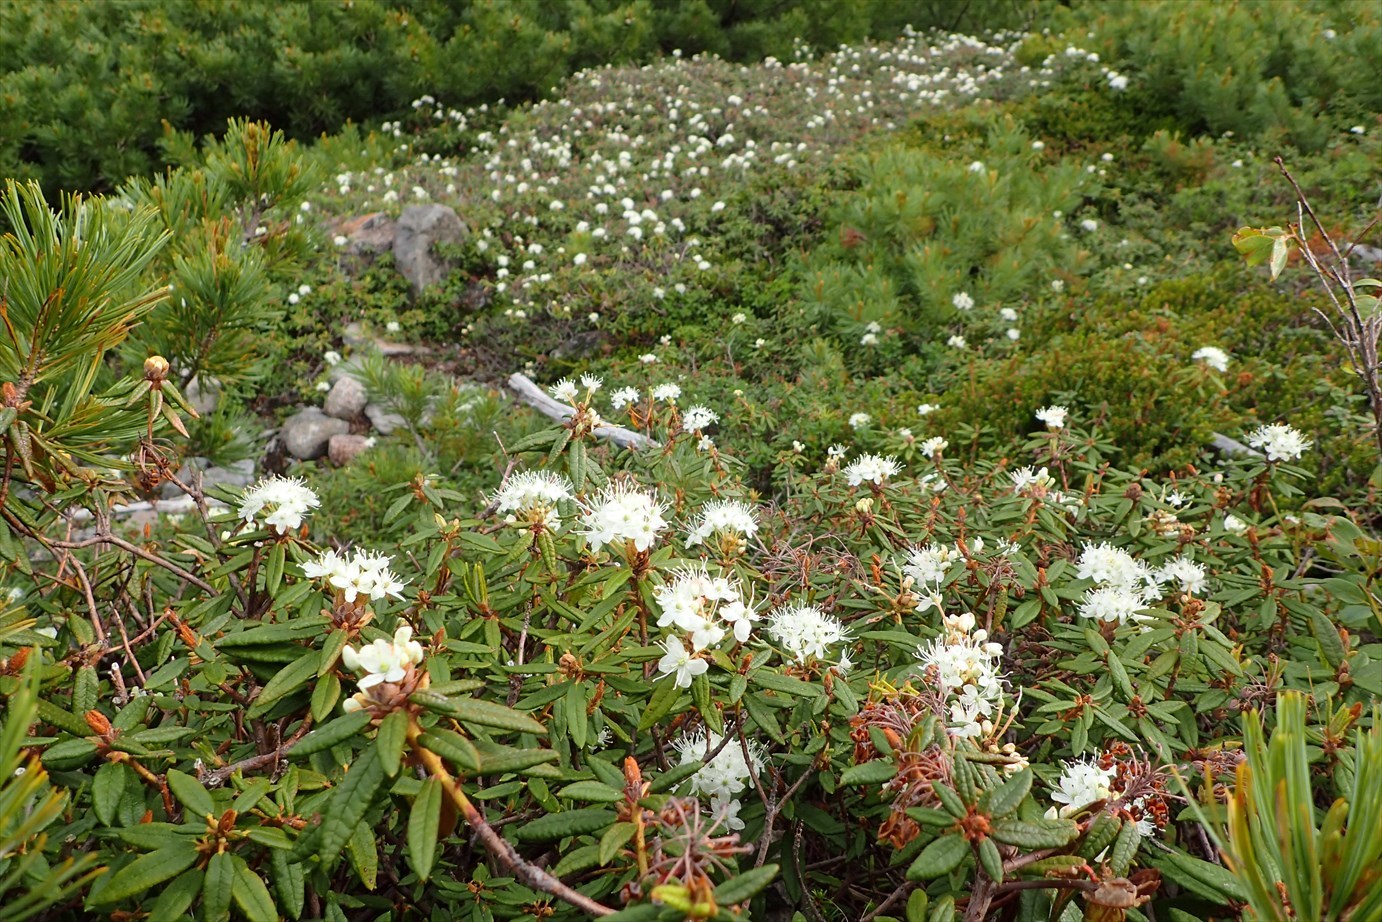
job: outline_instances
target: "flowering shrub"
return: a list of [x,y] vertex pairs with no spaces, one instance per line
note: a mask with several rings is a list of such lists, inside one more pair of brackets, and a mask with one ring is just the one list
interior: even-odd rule
[[[1062,59],[1023,73],[1010,43],[909,35],[904,41],[749,71],[707,59],[581,74],[567,99],[529,110],[478,143],[479,155],[339,174],[320,201],[349,208],[415,180],[424,197],[495,188],[462,261],[496,297],[468,332],[496,356],[509,336],[541,351],[540,317],[564,338],[595,331],[611,349],[586,365],[567,352],[550,394],[569,408],[562,424],[532,426],[498,399],[420,365],[355,356],[370,389],[404,424],[354,466],[205,492],[171,463],[186,437],[185,360],[147,351],[185,346],[175,324],[137,326],[164,297],[152,251],[177,222],[152,184],[125,203],[68,200],[55,214],[34,187],[8,190],[0,262],[10,335],[0,337],[0,549],[7,589],[0,617],[0,917],[625,919],[911,919],[1228,918],[1246,903],[1260,915],[1363,917],[1376,902],[1377,708],[1382,689],[1382,552],[1369,511],[1325,496],[1311,473],[1356,426],[1344,406],[1304,407],[1293,379],[1250,414],[1253,382],[1287,375],[1258,353],[1317,344],[1279,297],[1256,296],[1241,316],[1274,318],[1270,329],[1240,329],[1213,284],[1159,284],[1131,307],[1121,292],[1114,161],[1047,163],[1042,141],[994,115],[946,117],[952,96],[1004,95],[1056,75]],[[803,333],[787,247],[824,240],[818,255],[859,273],[865,316]],[[859,188],[833,157],[923,102],[939,117],[873,162],[898,167]],[[906,251],[944,216],[882,194],[898,175],[946,183],[959,247],[933,257]],[[167,483],[190,495],[193,512],[176,527],[124,528],[115,507]],[[972,224],[990,186],[1032,213],[992,248]],[[251,199],[236,198],[235,259],[270,259]],[[290,329],[348,290],[340,284],[288,296]],[[1137,79],[1082,52],[1067,57],[1121,94]],[[1247,444],[1237,455],[1201,453],[1213,425]],[[823,216],[858,223],[872,242],[821,232]],[[1168,302],[1209,319],[1172,335]],[[281,203],[263,214],[302,243]],[[886,273],[847,263],[869,246]],[[1086,249],[1098,257],[1088,278],[1074,273]],[[935,133],[951,160],[927,164]]]

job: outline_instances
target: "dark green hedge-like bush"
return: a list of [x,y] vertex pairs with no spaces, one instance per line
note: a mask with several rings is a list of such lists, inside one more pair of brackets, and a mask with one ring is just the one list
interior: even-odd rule
[[336,131],[348,121],[370,122],[402,115],[414,99],[429,93],[457,107],[538,98],[576,69],[642,60],[677,49],[752,61],[771,54],[789,60],[799,39],[819,49],[875,35],[895,36],[909,23],[921,28],[996,29],[1028,22],[1036,5],[1030,0],[987,0],[960,11],[935,0],[756,0],[752,2],[657,0],[369,0],[278,3],[261,0],[62,0],[50,3],[0,1],[0,176],[39,179],[47,189],[106,189],[164,163],[159,144],[164,122],[198,136],[223,130],[229,117],[263,118],[295,139]]

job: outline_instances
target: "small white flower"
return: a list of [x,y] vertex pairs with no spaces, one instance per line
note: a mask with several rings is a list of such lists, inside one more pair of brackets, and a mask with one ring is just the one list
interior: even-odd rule
[[1053,405],[1038,409],[1035,414],[1036,418],[1052,430],[1063,428],[1069,411],[1066,407],[1059,405]]
[[319,381],[315,386],[316,391],[325,393],[330,391],[332,387],[331,383],[327,381]]
[[858,430],[868,425],[871,421],[872,417],[868,413],[862,412],[856,412],[851,415],[848,420],[848,425],[852,428]]
[[355,602],[358,597],[365,597],[378,602],[391,595],[401,598],[404,585],[390,569],[391,558],[385,555],[356,550],[348,559],[335,551],[328,549],[315,560],[303,564],[304,575],[309,578],[325,578],[330,586],[341,591],[347,602]]
[[616,411],[626,406],[637,402],[639,398],[639,392],[635,387],[627,386],[614,391],[611,395],[611,402],[612,406]]
[[918,415],[925,416],[941,408],[939,404],[925,403],[918,405],[917,410]]
[[578,392],[576,384],[569,379],[563,378],[554,385],[549,388],[549,391],[555,399],[569,404],[575,403],[578,398]]
[[959,349],[963,349],[967,348],[967,342],[966,338],[960,335],[951,335],[947,341],[947,345],[953,348]]
[[742,312],[737,312],[731,316],[731,322],[736,325],[742,324],[746,322],[746,314]]
[[703,506],[695,523],[688,532],[687,544],[693,546],[700,545],[708,541],[715,535],[730,535],[746,538],[754,536],[758,532],[757,514],[754,508],[748,504],[737,500],[714,500]]
[[1080,222],[1081,229],[1091,233],[1098,230],[1099,226],[1098,221],[1091,219],[1085,219]]
[[901,472],[902,467],[892,456],[884,457],[874,454],[864,454],[842,470],[850,486],[858,486],[868,481],[876,485],[882,485],[885,481]]
[[1109,799],[1112,793],[1110,786],[1116,775],[1115,770],[1102,768],[1094,758],[1065,763],[1065,769],[1057,783],[1057,789],[1051,796],[1052,801],[1060,805],[1058,815],[1062,817],[1068,817],[1095,803]]
[[975,305],[975,301],[969,293],[961,291],[955,294],[952,299],[952,303],[955,308],[962,311],[970,311]]
[[663,517],[666,507],[657,500],[655,495],[623,482],[609,484],[582,507],[582,531],[593,548],[597,550],[605,544],[631,542],[637,551],[644,552],[650,549],[658,534],[668,524]]
[[688,688],[692,685],[694,678],[709,670],[709,661],[694,656],[688,651],[680,638],[670,637],[663,642],[664,654],[659,660],[658,669],[664,675],[674,675],[676,687]]
[[391,333],[398,333],[402,327],[398,321],[388,321],[385,326],[386,332]]
[[1246,533],[1248,526],[1246,522],[1234,515],[1230,514],[1226,514],[1223,521],[1224,530],[1232,534],[1239,535]]
[[937,436],[928,439],[924,441],[919,445],[919,449],[924,456],[931,457],[948,447],[948,442],[944,437]]
[[685,430],[691,432],[697,432],[705,429],[719,420],[718,414],[706,407],[698,405],[686,410],[682,418],[682,425]]
[[1294,461],[1313,445],[1312,441],[1305,439],[1302,433],[1287,424],[1262,425],[1247,436],[1249,445],[1265,452],[1268,461]]
[[682,392],[680,386],[674,383],[664,383],[653,388],[650,393],[652,399],[657,401],[668,402],[673,402],[679,398]]
[[316,494],[299,479],[290,479],[276,476],[263,479],[251,487],[246,489],[242,495],[238,514],[245,522],[252,524],[266,508],[269,512],[263,519],[263,525],[276,529],[280,535],[301,527],[303,518],[310,510],[319,506],[320,501]]
[[371,701],[368,690],[384,683],[399,683],[405,678],[409,670],[422,662],[426,654],[420,643],[412,639],[412,627],[402,623],[396,630],[392,640],[377,639],[359,650],[347,646],[342,649],[341,660],[346,668],[358,674],[365,673],[358,683],[361,692],[344,702],[343,709],[348,712],[358,711]]
[[823,661],[828,655],[828,648],[847,639],[845,628],[839,620],[826,614],[817,606],[800,604],[781,607],[772,612],[768,620],[768,634],[788,652],[797,663],[805,664],[810,656]]
[[323,361],[329,366],[336,366],[342,359],[341,354],[333,350],[323,353]]
[[1226,372],[1230,356],[1223,350],[1214,346],[1203,346],[1192,354],[1192,360],[1201,362],[1220,372]]

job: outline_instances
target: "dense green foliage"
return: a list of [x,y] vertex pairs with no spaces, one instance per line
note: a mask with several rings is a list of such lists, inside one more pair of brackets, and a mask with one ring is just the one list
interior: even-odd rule
[[[1340,340],[1330,299],[1344,289],[1375,330],[1379,282],[1343,273],[1322,291],[1304,266],[1377,216],[1382,105],[1363,61],[1380,34],[1376,11],[1361,3],[720,2],[356,3],[61,3],[41,22],[28,4],[0,4],[0,133],[0,170],[119,191],[109,198],[45,195],[39,182],[7,184],[0,221],[0,922],[13,919],[656,920],[887,922],[1369,918],[1378,903],[1382,846],[1382,555],[1378,443],[1358,346]],[[463,239],[436,248],[450,275],[415,294],[390,255],[357,250],[351,219],[416,203],[450,204],[465,220]],[[262,434],[349,375],[390,428],[361,413],[339,427],[372,434],[352,461],[288,462]],[[205,488],[183,461],[260,460],[265,475],[248,489]],[[538,380],[569,414],[555,422],[513,400],[512,372]],[[1313,201],[1323,226],[1285,231],[1298,205],[1275,154]],[[902,22],[1018,31],[973,35],[902,32]]]

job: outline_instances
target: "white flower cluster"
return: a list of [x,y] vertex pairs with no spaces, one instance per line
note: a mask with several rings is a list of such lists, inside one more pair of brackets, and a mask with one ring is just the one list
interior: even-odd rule
[[916,583],[939,585],[944,579],[948,569],[961,555],[957,547],[930,543],[922,547],[913,549],[909,554],[907,563],[903,565],[902,570],[904,574],[913,578]]
[[1094,580],[1098,585],[1087,592],[1080,604],[1078,611],[1080,616],[1094,620],[1121,623],[1133,619],[1159,597],[1159,577],[1146,564],[1133,558],[1130,554],[1105,542],[1097,544],[1087,544],[1081,553],[1076,578]]
[[1269,461],[1292,461],[1297,459],[1314,444],[1306,439],[1302,433],[1287,424],[1262,425],[1247,436],[1249,445],[1264,452]]
[[369,690],[384,683],[399,683],[405,678],[410,667],[420,664],[424,658],[424,651],[420,643],[412,639],[412,627],[403,623],[396,630],[392,640],[377,639],[358,651],[347,645],[342,651],[342,663],[351,671],[362,675],[358,682],[361,691],[343,703],[343,710],[348,713],[360,710],[370,702]]
[[753,775],[763,769],[763,754],[760,745],[750,740],[747,745],[749,756],[745,756],[745,745],[738,740],[732,739],[726,743],[721,735],[708,731],[699,731],[683,737],[675,744],[679,755],[679,765],[687,765],[704,762],[710,753],[715,752],[715,756],[691,777],[692,790],[698,795],[709,797],[711,812],[722,819],[729,830],[741,830],[745,824],[738,817],[740,803],[737,798],[748,786]]
[[1066,407],[1059,405],[1053,405],[1038,409],[1034,416],[1051,430],[1056,430],[1064,427],[1069,411]]
[[[1060,806],[1053,806],[1046,811],[1047,818],[1068,817],[1095,803],[1112,799],[1117,796],[1111,786],[1117,775],[1116,769],[1102,767],[1095,758],[1067,762],[1050,799]],[[1150,820],[1144,817],[1136,820],[1135,829],[1141,837],[1146,838],[1156,834],[1158,827]],[[1139,797],[1134,801],[1133,807],[1141,807],[1145,798]]]
[[[847,632],[842,622],[813,605],[797,604],[782,607],[774,610],[769,617],[768,630],[771,637],[790,654],[797,663],[805,664],[810,656],[822,661],[826,658],[830,647],[847,639]],[[848,666],[846,657],[841,663],[841,668],[847,670]]]
[[874,454],[864,454],[842,469],[850,486],[858,486],[863,483],[868,482],[881,486],[885,481],[901,472],[902,467],[893,456],[884,457]]
[[510,523],[517,522],[520,516],[529,521],[541,521],[549,530],[560,528],[560,519],[557,509],[559,503],[574,499],[572,485],[566,477],[549,471],[523,471],[512,475],[493,496],[492,500],[498,512],[505,515]]
[[1109,799],[1112,795],[1110,784],[1116,774],[1113,769],[1105,769],[1092,759],[1084,759],[1066,763],[1062,774],[1057,782],[1057,790],[1051,794],[1051,800],[1058,804],[1060,808],[1052,807],[1047,816],[1069,817],[1094,803]]
[[685,633],[694,653],[719,643],[731,630],[739,644],[749,641],[753,622],[759,619],[750,602],[744,600],[742,589],[737,580],[712,575],[703,567],[678,571],[671,583],[654,588],[654,596],[662,612],[656,624],[664,628],[674,626]]
[[401,597],[404,585],[390,569],[391,558],[385,555],[356,550],[348,559],[332,549],[327,549],[317,560],[302,564],[304,575],[310,578],[325,578],[329,585],[343,592],[345,600],[354,603],[359,596],[378,601],[390,596]]
[[965,738],[981,738],[993,733],[993,720],[1002,704],[1005,682],[999,672],[1002,654],[1001,644],[989,642],[986,630],[975,629],[976,619],[970,612],[944,618],[945,636],[918,647],[918,655],[923,674],[935,682],[949,709],[947,728],[950,735]]
[[659,532],[668,525],[663,515],[667,508],[653,494],[623,482],[609,484],[581,508],[582,533],[596,550],[607,544],[630,542],[638,552],[649,551]]
[[714,536],[734,536],[740,538],[750,538],[758,532],[757,515],[755,509],[747,503],[735,500],[715,500],[703,506],[695,522],[689,530],[686,541],[689,546],[702,545]]
[[719,415],[705,406],[696,405],[686,410],[682,417],[682,427],[689,432],[698,432],[719,421]]
[[1204,346],[1192,353],[1192,360],[1202,363],[1220,372],[1227,372],[1229,356],[1223,349],[1213,346]]
[[1035,470],[1030,466],[1025,466],[1013,472],[1010,476],[1014,485],[1014,491],[1018,493],[1029,491],[1043,495],[1055,486],[1055,481],[1050,475],[1047,467],[1042,466],[1039,470]]
[[304,516],[312,509],[321,505],[318,496],[299,479],[274,476],[261,479],[243,492],[238,512],[239,517],[251,526],[267,509],[267,514],[262,516],[262,525],[275,529],[281,535],[300,527]]

